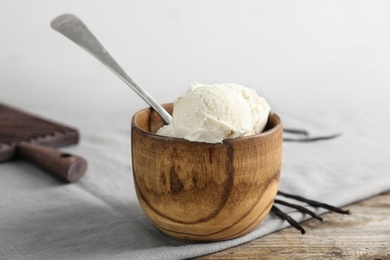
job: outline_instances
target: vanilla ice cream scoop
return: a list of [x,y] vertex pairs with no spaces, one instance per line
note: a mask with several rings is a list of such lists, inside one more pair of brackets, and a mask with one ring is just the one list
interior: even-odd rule
[[173,105],[172,123],[161,128],[157,132],[159,135],[182,138],[186,139],[190,141],[212,143],[219,143],[228,138],[234,138],[252,135],[259,133],[263,130],[267,122],[270,111],[270,107],[264,98],[258,96],[255,90],[236,84],[230,83],[209,85],[196,83],[191,85],[190,89],[183,95],[176,100]]

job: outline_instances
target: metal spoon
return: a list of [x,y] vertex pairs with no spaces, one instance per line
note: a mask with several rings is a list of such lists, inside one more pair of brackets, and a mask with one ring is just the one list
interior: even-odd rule
[[71,40],[91,54],[116,74],[160,115],[167,124],[171,123],[171,117],[169,113],[151,96],[142,88],[133,81],[118,64],[106,50],[102,45],[81,20],[73,14],[63,14],[54,19],[51,23],[51,27]]

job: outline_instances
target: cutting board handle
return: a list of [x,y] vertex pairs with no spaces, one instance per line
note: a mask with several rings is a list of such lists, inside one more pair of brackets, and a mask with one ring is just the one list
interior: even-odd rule
[[17,151],[18,155],[43,169],[44,170],[67,182],[74,182],[80,179],[84,175],[87,168],[87,161],[81,157],[65,153],[62,153],[57,150],[53,148],[31,143],[26,142],[22,142],[17,145]]

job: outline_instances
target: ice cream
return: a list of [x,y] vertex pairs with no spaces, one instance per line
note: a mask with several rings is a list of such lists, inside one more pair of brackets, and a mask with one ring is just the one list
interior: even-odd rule
[[157,132],[159,135],[182,138],[196,142],[219,143],[228,138],[234,138],[252,135],[262,132],[267,122],[270,111],[270,107],[264,98],[259,96],[255,90],[233,83],[207,85],[195,83],[190,86],[190,89],[175,101],[173,105],[172,123],[161,128]]

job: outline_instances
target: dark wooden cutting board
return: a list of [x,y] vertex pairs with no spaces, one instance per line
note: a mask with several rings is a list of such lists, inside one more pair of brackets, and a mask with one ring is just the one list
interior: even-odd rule
[[57,151],[56,148],[79,143],[79,134],[77,130],[59,123],[47,120],[20,110],[19,110],[0,103],[0,163],[16,158],[26,159],[52,174],[68,182],[76,181],[85,174],[87,162],[81,157]]

